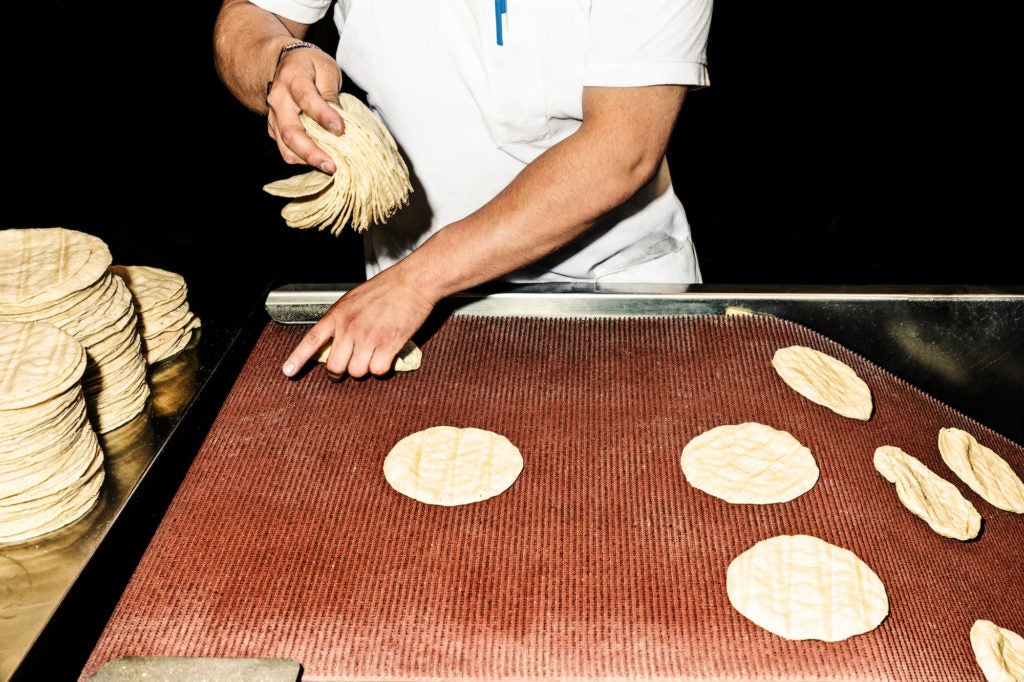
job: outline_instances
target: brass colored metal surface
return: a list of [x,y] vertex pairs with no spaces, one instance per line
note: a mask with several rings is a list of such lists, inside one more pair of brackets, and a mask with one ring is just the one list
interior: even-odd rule
[[105,481],[96,505],[86,515],[64,528],[24,542],[0,546],[0,679],[8,679],[43,628],[115,520],[152,461],[164,439],[198,388],[199,364],[195,339],[187,349],[150,369],[151,401],[144,412],[123,426],[98,436],[105,455]]

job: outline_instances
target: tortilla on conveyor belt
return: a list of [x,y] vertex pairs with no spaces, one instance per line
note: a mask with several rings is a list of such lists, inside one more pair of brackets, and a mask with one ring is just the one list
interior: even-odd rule
[[396,491],[426,504],[455,506],[479,502],[501,494],[513,484],[523,469],[523,458],[518,448],[502,435],[483,429],[468,427],[435,426],[410,434],[396,443],[385,458],[383,469],[386,480]]
[[749,504],[769,504],[789,501],[810,490],[818,479],[819,471],[811,451],[789,433],[755,422],[717,426],[697,436],[687,443],[682,452],[681,465],[688,482],[696,488],[732,503]]
[[1024,678],[1024,639],[1017,633],[997,625],[989,620],[979,619],[972,626],[970,632],[970,641],[977,662],[988,682],[1021,682]]
[[369,108],[354,96],[342,92],[339,105],[330,104],[345,120],[345,130],[341,136],[330,133],[303,112],[300,117],[306,131],[318,146],[331,156],[338,170],[332,175],[316,170],[267,184],[263,188],[269,194],[292,199],[281,212],[289,227],[328,229],[337,236],[348,223],[355,232],[363,232],[373,224],[383,223],[408,202],[408,196],[412,192],[408,169],[389,131]]
[[885,587],[877,574],[853,552],[810,535],[782,535],[760,541],[733,560],[727,570],[727,591],[730,602],[739,612],[761,627],[784,638],[797,640],[812,639],[833,643],[877,628],[889,613],[889,604]]
[[975,507],[959,491],[956,487],[932,471],[917,459],[895,446],[882,446],[876,449],[873,460],[876,470],[887,480],[894,484],[900,500],[910,511],[923,520],[939,535],[960,540],[968,540],[977,536],[981,526],[981,517]]
[[984,499],[997,508],[1024,515],[1024,484],[1006,461],[992,449],[978,442],[973,435],[961,429],[953,428],[942,428],[939,433],[938,444],[942,459],[959,478]]
[[870,389],[851,367],[834,357],[810,347],[795,345],[778,349],[773,356],[772,365],[786,384],[808,399],[843,416],[864,421],[870,419],[873,409],[873,402]]

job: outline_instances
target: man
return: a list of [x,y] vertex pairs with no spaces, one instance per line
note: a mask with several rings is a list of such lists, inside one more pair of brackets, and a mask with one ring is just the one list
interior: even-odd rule
[[346,293],[311,329],[285,360],[283,372],[292,377],[326,342],[334,340],[326,369],[332,377],[387,373],[396,354],[444,297],[498,278],[516,282],[699,283],[700,272],[683,209],[673,190],[664,153],[688,87],[707,85],[706,50],[712,0],[494,0],[336,0],[332,13],[340,35],[336,59],[303,41],[309,27],[325,16],[333,0],[224,0],[214,29],[216,68],[227,88],[248,108],[268,116],[268,131],[285,161],[335,172],[333,162],[306,134],[298,116],[302,111],[336,134],[343,134],[344,121],[327,103],[337,100],[343,74],[367,93],[367,102],[393,134],[419,186],[411,203],[386,224],[372,227],[365,234],[367,281]]

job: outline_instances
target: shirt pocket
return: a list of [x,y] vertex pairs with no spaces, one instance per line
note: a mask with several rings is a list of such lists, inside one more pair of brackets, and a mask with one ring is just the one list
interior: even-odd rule
[[573,130],[582,118],[582,89],[583,59],[586,45],[589,0],[507,0],[507,11],[503,34],[503,45],[497,46],[495,34],[490,48],[485,51],[485,67],[491,104],[488,119],[488,128],[496,144],[502,148],[548,140],[552,142],[565,135],[566,121]]

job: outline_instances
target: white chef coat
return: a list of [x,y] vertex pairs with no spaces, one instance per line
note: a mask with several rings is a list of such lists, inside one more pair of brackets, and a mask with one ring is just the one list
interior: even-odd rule
[[[365,234],[367,277],[398,261],[438,230],[478,209],[507,185],[531,160],[579,128],[582,118],[582,90],[585,85],[626,87],[660,84],[707,85],[706,48],[712,0],[507,0],[500,46],[493,0],[336,0],[333,16],[340,35],[336,57],[345,76],[367,93],[367,102],[393,134],[409,166],[414,188],[409,204],[384,225],[372,226]],[[673,189],[666,162],[655,178],[585,235],[532,266],[508,275],[505,280],[518,282],[573,281],[688,283],[702,281],[685,212]],[[252,0],[255,4],[299,23],[315,23],[329,12],[331,0]]]

